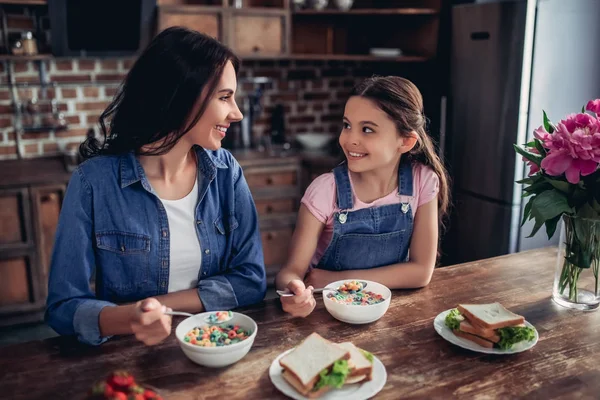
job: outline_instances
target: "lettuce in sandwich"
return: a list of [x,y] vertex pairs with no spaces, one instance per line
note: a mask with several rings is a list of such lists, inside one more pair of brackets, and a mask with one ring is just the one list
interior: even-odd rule
[[[522,317],[511,322],[504,323],[501,319],[497,319],[496,323],[502,325],[513,324],[495,329],[485,326],[486,321],[479,318],[475,314],[486,315],[485,308],[479,308],[471,307],[474,313],[470,312],[466,314],[461,313],[459,309],[452,309],[447,315],[445,319],[445,325],[458,336],[474,342],[484,347],[492,348],[493,347],[505,350],[511,349],[516,344],[523,341],[529,341],[534,340],[535,336],[534,329],[523,324],[524,320]],[[496,303],[489,305],[492,311],[495,306]],[[489,315],[496,315],[495,311],[486,314]],[[509,321],[508,316],[506,321]]]

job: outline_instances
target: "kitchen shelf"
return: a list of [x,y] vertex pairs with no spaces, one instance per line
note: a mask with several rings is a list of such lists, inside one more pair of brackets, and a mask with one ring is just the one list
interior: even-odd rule
[[23,132],[29,133],[33,133],[46,132],[50,130],[59,131],[68,130],[68,126],[66,125],[42,125],[38,126],[23,126],[22,128]]
[[377,9],[351,9],[347,11],[333,9],[315,10],[298,10],[293,12],[292,15],[366,15],[435,15],[440,14],[438,10],[431,8],[379,8]]
[[47,0],[0,0],[0,5],[21,5],[25,6],[32,5],[46,5],[48,4]]
[[53,54],[48,54],[26,55],[17,55],[1,54],[0,57],[0,61],[4,61],[8,60],[13,61],[29,61],[44,60],[48,60],[53,58]]
[[375,61],[384,62],[388,61],[399,62],[425,62],[429,60],[429,57],[419,56],[405,56],[383,57],[368,55],[357,55],[335,54],[292,54],[287,58],[301,60],[328,60],[351,61]]

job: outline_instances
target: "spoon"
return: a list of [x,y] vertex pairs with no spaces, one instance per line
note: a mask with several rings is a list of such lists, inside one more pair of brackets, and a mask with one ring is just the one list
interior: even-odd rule
[[[288,297],[295,296],[295,294],[291,292],[287,288],[284,290],[277,290],[276,293],[281,297]],[[316,293],[320,293],[326,290],[334,291],[338,291],[337,289],[331,288],[318,288],[313,290],[313,294]],[[355,292],[359,292],[363,290],[367,286],[367,282],[363,281],[359,281],[360,284],[361,282],[362,287],[358,290]]]
[[[230,321],[233,317],[233,313],[230,311],[217,311],[219,312],[212,313],[205,317],[204,320],[206,323],[213,324],[219,324],[224,323]],[[185,316],[190,317],[196,315],[190,313],[178,311],[166,311],[164,314],[174,316]]]

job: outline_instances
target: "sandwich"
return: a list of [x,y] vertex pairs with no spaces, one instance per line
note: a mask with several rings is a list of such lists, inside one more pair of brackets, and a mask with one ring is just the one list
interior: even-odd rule
[[448,328],[452,330],[455,335],[487,348],[511,349],[515,344],[524,341],[532,341],[535,337],[535,330],[526,326],[524,317],[514,313],[508,310],[499,303],[492,303],[490,304],[460,304],[447,315],[445,319],[445,323]]
[[373,355],[366,351],[357,347],[350,342],[344,342],[337,345],[349,351],[350,355],[348,362],[350,369],[348,376],[345,381],[345,384],[350,384],[363,382],[372,380],[373,364]]
[[309,398],[315,398],[319,397],[331,389],[340,388],[345,384],[356,383],[371,380],[373,367],[372,366],[373,355],[355,346],[349,342],[338,344],[328,341],[316,333],[312,333],[293,350],[278,361],[283,369],[282,377],[301,394]]

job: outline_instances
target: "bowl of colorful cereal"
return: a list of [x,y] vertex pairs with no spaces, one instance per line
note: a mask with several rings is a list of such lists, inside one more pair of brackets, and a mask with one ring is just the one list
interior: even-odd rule
[[[389,288],[377,282],[354,279],[348,279],[329,283],[326,288],[336,289],[323,291],[323,298],[324,304],[328,312],[335,318],[341,321],[352,324],[364,324],[374,322],[383,316],[387,311],[389,307],[391,299],[391,292]],[[366,283],[366,287],[362,287],[362,283]]]
[[175,333],[180,346],[185,355],[192,361],[200,365],[210,367],[223,367],[234,363],[240,360],[248,353],[252,346],[257,333],[257,325],[253,319],[241,313],[231,312],[231,319],[225,322],[210,323],[210,316],[216,314],[213,312],[205,312],[187,318],[177,325]]

